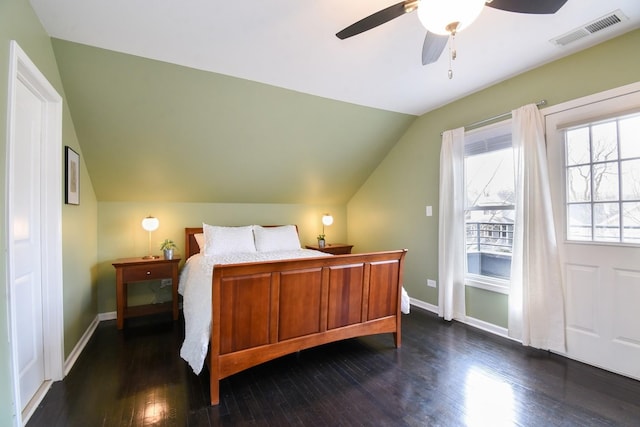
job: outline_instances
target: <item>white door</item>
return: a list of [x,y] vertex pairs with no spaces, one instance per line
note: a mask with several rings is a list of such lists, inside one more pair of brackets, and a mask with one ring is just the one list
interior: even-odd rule
[[61,141],[62,99],[17,44],[12,40],[10,47],[8,122],[6,209],[7,221],[7,265],[12,377],[16,412],[14,416],[15,425],[26,423],[53,380],[63,379],[63,348],[61,210],[62,181],[61,177],[62,151]]
[[41,191],[40,187],[42,118],[42,102],[20,81],[16,93],[15,116],[15,144],[13,152],[12,185],[11,192],[13,213],[10,226],[10,236],[13,247],[13,266],[12,273],[15,305],[18,309],[16,313],[17,348],[18,352],[17,368],[20,380],[20,398],[23,408],[32,398],[45,380],[43,335],[44,337],[42,295],[40,209]]
[[[558,240],[563,258],[566,311],[567,356],[574,359],[640,380],[640,315],[638,309],[640,298],[640,114],[640,87],[634,86],[594,96],[565,105],[554,107],[558,111],[551,114],[545,110],[548,155],[555,217],[558,231]],[[624,121],[616,121],[616,117],[627,117]],[[638,128],[630,133],[631,125]]]

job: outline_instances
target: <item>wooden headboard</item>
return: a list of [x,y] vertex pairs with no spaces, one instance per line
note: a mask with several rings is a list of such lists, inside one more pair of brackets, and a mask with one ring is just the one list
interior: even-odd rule
[[[185,228],[185,259],[187,259],[193,255],[199,253],[200,249],[195,238],[195,234],[203,233],[203,227],[191,227],[189,228]],[[262,227],[276,227],[279,225],[265,225]],[[296,232],[299,232],[296,224]]]
[[195,234],[203,233],[203,227],[196,227],[192,228],[185,228],[185,253],[186,259],[199,252],[200,250],[195,238]]

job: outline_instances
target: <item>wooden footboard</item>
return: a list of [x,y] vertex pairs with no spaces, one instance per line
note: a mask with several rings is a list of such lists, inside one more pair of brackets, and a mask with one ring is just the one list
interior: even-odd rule
[[396,348],[401,346],[401,297],[403,266],[406,250],[293,260],[214,266],[212,282],[212,322],[209,366],[211,378],[211,405],[219,404],[219,380],[253,366],[296,351],[343,339],[388,332],[393,333]]

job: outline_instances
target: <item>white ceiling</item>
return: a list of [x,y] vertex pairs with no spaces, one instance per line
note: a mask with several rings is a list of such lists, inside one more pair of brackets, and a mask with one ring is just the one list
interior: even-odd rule
[[[521,15],[485,7],[478,20],[456,37],[457,59],[453,64],[454,79],[448,80],[449,61],[446,49],[436,64],[421,66],[421,50],[425,32],[414,11],[348,40],[339,40],[334,33],[362,18],[397,2],[393,0],[350,1],[338,0],[297,1],[291,0],[179,0],[29,0],[50,36],[70,41],[251,80],[310,94],[391,111],[419,115],[512,76],[640,27],[640,0],[569,0],[555,15]],[[618,9],[630,19],[561,48],[548,41]]]

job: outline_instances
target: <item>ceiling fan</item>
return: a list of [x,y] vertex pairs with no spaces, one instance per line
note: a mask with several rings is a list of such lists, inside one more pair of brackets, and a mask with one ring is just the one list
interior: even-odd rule
[[[552,14],[557,12],[568,0],[420,0],[405,0],[370,15],[338,32],[336,36],[340,39],[345,39],[369,30],[403,15],[417,10],[418,17],[427,30],[422,52],[422,64],[426,65],[437,61],[445,48],[447,41],[474,21],[479,15],[485,5],[492,8],[511,12],[530,14]],[[450,59],[455,59],[455,49],[452,50]],[[451,79],[452,73],[449,69],[449,76]]]

